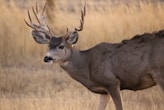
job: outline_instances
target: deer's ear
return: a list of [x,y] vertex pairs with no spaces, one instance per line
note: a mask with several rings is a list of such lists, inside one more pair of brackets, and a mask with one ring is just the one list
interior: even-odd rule
[[76,32],[72,32],[67,36],[66,41],[68,44],[75,44],[78,40],[78,32],[74,31]]
[[50,36],[49,36],[44,33],[33,30],[32,33],[32,35],[34,39],[36,42],[36,43],[43,44],[49,44],[50,42]]

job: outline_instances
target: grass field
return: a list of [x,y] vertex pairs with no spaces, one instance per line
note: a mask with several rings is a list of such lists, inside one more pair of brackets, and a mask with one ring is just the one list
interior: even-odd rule
[[[80,84],[72,79],[56,64],[44,64],[43,58],[46,53],[47,47],[48,46],[36,44],[31,36],[31,29],[26,26],[23,19],[27,19],[27,9],[31,7],[34,3],[32,1],[16,2],[17,6],[13,1],[7,3],[1,0],[0,5],[1,14],[0,15],[0,59],[0,110],[95,110],[98,104],[99,96],[90,92]],[[87,1],[87,14],[85,21],[84,30],[80,34],[79,41],[76,46],[83,50],[91,47],[101,42],[109,42],[114,43],[119,42],[124,39],[128,39],[137,34],[141,34],[147,32],[152,32],[164,29],[164,4],[160,2],[155,3],[149,2],[132,2],[127,5],[120,3],[116,5],[112,5],[112,3],[106,0],[100,3],[93,0]],[[123,101],[123,106],[125,110],[163,110],[164,106],[164,96],[158,86],[146,90],[134,92],[130,91],[122,91],[121,94]],[[67,25],[70,31],[79,25],[80,11],[80,7],[84,2],[77,1],[75,2],[69,2],[68,0],[58,1],[56,0],[56,6],[54,10],[51,14],[54,16],[53,22],[49,22],[50,27],[54,29],[55,34],[60,35],[65,33]],[[115,110],[112,100],[110,100],[107,110]]]

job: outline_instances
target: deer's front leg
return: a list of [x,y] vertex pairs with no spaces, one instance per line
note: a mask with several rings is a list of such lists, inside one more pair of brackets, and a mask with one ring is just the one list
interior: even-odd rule
[[108,92],[109,92],[115,104],[116,108],[116,110],[123,110],[121,98],[120,93],[119,85],[110,85],[112,86],[108,88]]
[[98,110],[105,110],[105,109],[110,98],[110,97],[107,93],[106,95],[102,94],[101,93],[100,98]]

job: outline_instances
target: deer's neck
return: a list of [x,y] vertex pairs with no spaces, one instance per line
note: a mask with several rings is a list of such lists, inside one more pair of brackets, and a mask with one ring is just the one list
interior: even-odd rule
[[70,76],[76,80],[77,80],[83,83],[85,79],[86,80],[89,78],[88,73],[88,63],[87,52],[82,52],[76,49],[72,49],[72,51],[71,55],[65,62],[61,63],[60,64],[60,65]]

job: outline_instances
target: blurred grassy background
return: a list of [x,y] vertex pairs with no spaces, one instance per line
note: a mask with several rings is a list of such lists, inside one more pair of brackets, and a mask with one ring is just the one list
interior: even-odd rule
[[[59,68],[57,64],[50,65],[44,64],[42,60],[47,50],[47,45],[40,45],[35,43],[31,35],[31,29],[24,24],[24,19],[28,19],[27,14],[27,9],[31,9],[31,6],[34,6],[35,2],[37,1],[42,8],[45,0],[36,0],[31,1],[21,0],[1,0],[0,3],[0,44],[0,110],[53,110],[92,110],[96,109],[98,102],[98,96],[90,92],[80,84],[68,77],[64,71]],[[100,0],[87,0],[87,15],[85,19],[84,30],[80,34],[79,40],[76,46],[83,50],[91,47],[101,42],[107,42],[116,43],[121,41],[124,39],[131,39],[134,35],[148,32],[152,32],[164,29],[164,5],[162,1],[144,0],[145,1],[133,0],[134,1],[126,0],[122,1]],[[49,0],[49,6],[47,11],[48,17],[48,23],[57,36],[65,33],[67,26],[71,32],[79,24],[80,12],[81,7],[84,3],[84,1],[78,0]],[[163,110],[164,106],[164,98],[161,91],[158,87],[153,87],[155,88],[137,92],[124,91],[121,93],[123,100],[125,110]],[[108,109],[115,110],[112,100],[108,105]]]

